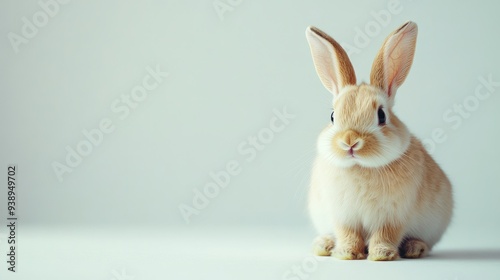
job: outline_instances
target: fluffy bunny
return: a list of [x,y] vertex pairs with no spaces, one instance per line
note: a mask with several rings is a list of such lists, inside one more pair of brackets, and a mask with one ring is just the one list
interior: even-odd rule
[[340,259],[365,259],[367,254],[370,260],[393,260],[399,257],[418,258],[425,256],[442,235],[450,221],[453,207],[452,190],[448,178],[424,148],[421,142],[409,132],[407,128],[392,111],[396,93],[408,74],[413,60],[417,34],[417,25],[412,22],[407,22],[389,35],[375,58],[371,71],[370,84],[356,85],[356,77],[351,63],[344,49],[328,35],[314,27],[307,27],[306,34],[316,70],[322,83],[333,95],[333,110],[330,124],[320,133],[317,143],[317,155],[313,166],[308,205],[312,221],[319,234],[314,243],[314,254],[319,255],[332,255]]

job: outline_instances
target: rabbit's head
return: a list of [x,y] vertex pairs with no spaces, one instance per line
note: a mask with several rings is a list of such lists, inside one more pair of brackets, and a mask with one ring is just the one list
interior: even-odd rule
[[404,81],[411,67],[415,49],[417,33],[417,25],[412,22],[407,22],[388,36],[376,57],[373,64],[370,77],[370,84],[363,83],[357,86],[355,73],[351,63],[344,49],[334,40],[325,33],[314,27],[308,27],[306,33],[316,70],[322,83],[333,95],[333,111],[331,115],[331,122],[321,133],[318,140],[318,152],[330,162],[338,166],[349,167],[356,165],[364,167],[378,167],[383,166],[403,156],[410,144],[411,135],[405,125],[393,114],[392,109],[397,89]]

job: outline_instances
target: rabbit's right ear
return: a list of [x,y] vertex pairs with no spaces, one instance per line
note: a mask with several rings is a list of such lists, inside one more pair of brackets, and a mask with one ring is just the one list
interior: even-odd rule
[[340,91],[344,87],[348,85],[356,85],[356,78],[354,70],[346,52],[339,44],[324,32],[314,27],[311,26],[306,29],[306,35],[310,48],[317,74],[323,84],[335,97]]
[[410,70],[413,60],[414,55],[418,30],[417,26],[414,22],[408,21],[397,29],[387,37],[384,43],[376,57],[372,66],[371,75],[371,84],[380,88],[385,91],[392,103],[397,90],[405,80]]

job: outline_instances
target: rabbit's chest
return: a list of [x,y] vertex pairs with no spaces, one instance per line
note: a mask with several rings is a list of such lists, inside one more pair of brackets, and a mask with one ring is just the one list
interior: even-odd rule
[[393,182],[379,182],[375,179],[371,181],[363,180],[359,180],[356,178],[338,178],[334,182],[331,193],[337,218],[350,223],[362,224],[368,226],[383,224],[389,220],[394,221],[406,219],[416,197],[416,192],[413,192],[411,186],[400,184],[398,185]]

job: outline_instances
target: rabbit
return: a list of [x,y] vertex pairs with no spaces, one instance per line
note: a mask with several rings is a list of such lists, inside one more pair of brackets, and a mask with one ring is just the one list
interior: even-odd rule
[[394,31],[386,38],[373,63],[370,76],[370,84],[364,83],[357,85],[355,73],[347,54],[338,43],[318,28],[310,26],[305,30],[316,71],[322,83],[333,96],[333,111],[330,117],[331,122],[321,132],[317,141],[317,153],[312,169],[308,201],[308,208],[311,220],[319,235],[313,243],[314,255],[331,256],[345,260],[366,259],[377,261],[388,261],[400,258],[420,258],[426,256],[448,227],[452,216],[453,202],[451,183],[443,171],[427,152],[421,142],[411,134],[405,125],[392,111],[397,90],[407,77],[413,61],[418,27],[414,22],[408,21]]

